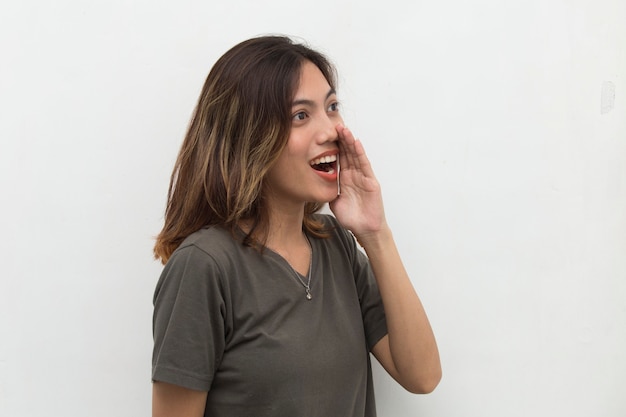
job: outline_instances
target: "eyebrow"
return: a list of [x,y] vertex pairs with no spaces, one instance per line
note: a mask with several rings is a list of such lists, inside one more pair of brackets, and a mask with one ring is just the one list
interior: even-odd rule
[[[292,107],[300,105],[314,106],[315,104],[316,103],[312,100],[306,99],[300,99],[292,102]],[[331,96],[336,93],[335,89],[331,88],[326,95],[325,100],[326,100]]]

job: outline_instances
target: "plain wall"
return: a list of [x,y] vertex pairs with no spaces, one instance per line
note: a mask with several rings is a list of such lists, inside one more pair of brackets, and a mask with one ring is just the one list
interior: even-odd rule
[[375,366],[379,416],[503,417],[514,416],[623,417],[626,413],[626,182],[626,4],[623,0],[527,1],[520,0],[340,2],[236,1],[4,1],[0,6],[0,180],[2,237],[0,241],[0,416],[149,416],[152,292],[162,267],[151,256],[153,237],[160,230],[169,175],[201,86],[213,62],[232,45],[257,34],[282,33],[301,37],[328,54],[338,66],[345,121],[363,141],[383,188],[387,215],[413,281],[427,309],[439,343],[445,376],[434,394],[411,396]]

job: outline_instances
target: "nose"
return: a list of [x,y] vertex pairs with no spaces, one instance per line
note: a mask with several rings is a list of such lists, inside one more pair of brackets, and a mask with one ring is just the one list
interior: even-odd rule
[[321,144],[328,142],[336,142],[338,139],[338,133],[335,127],[342,122],[341,117],[325,114],[321,119],[318,134],[318,142]]

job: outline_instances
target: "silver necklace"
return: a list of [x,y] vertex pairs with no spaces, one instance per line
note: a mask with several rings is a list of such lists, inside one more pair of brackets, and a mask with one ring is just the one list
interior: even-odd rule
[[287,263],[299,282],[300,282],[305,289],[306,297],[307,300],[311,300],[312,298],[311,288],[310,287],[312,271],[312,247],[310,242],[308,238],[305,233],[305,237],[309,247],[310,255],[310,259],[309,268],[307,276],[307,282],[305,283],[301,278],[300,274],[293,268],[289,262]]

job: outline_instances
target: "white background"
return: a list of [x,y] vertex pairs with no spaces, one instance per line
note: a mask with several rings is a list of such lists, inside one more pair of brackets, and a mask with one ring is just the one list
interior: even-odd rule
[[626,4],[623,0],[333,1],[299,2],[283,1],[13,0],[0,5],[0,260],[0,416],[141,416],[150,414],[151,297],[161,266],[151,258],[152,238],[160,230],[169,174],[204,79],[215,60],[232,45],[252,36],[268,33],[296,34],[329,55],[341,71],[340,91],[346,122],[365,144],[384,191],[387,213],[411,277],[427,308],[441,351],[445,377],[433,395],[417,396],[406,393],[375,367],[379,416],[501,417],[506,416],[623,417],[626,413],[626,205]]

